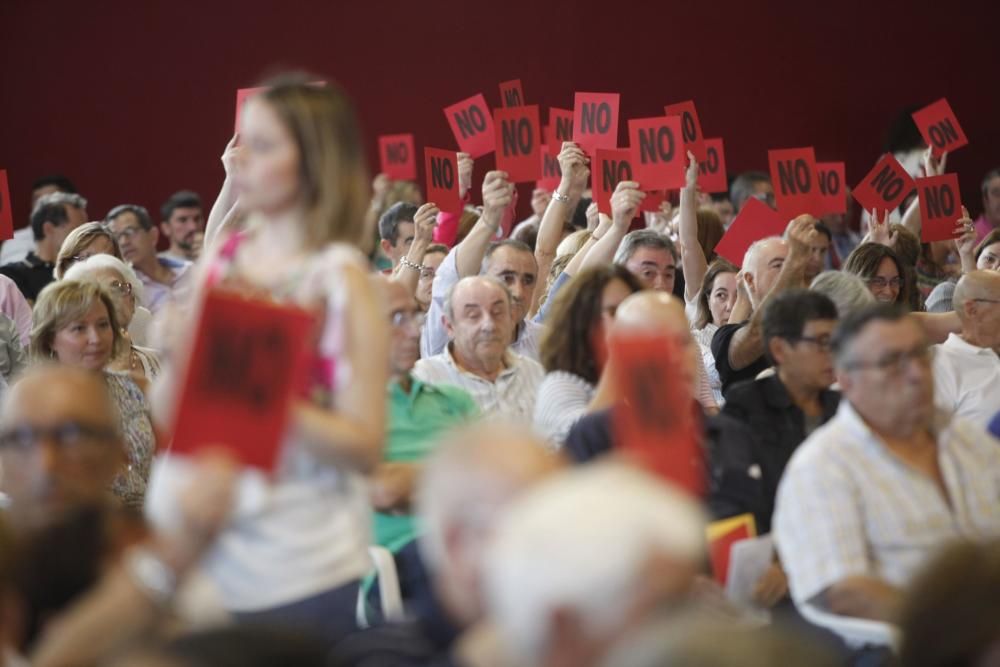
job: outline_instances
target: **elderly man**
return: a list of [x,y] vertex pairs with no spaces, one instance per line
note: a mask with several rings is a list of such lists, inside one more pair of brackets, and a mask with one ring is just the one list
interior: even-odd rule
[[935,398],[937,405],[983,428],[1000,409],[1000,310],[1000,272],[977,270],[963,276],[956,287],[953,298],[954,309],[962,324],[962,334],[951,333],[945,343],[934,346],[934,364]]
[[476,402],[481,413],[487,417],[499,417],[515,423],[531,423],[537,389],[544,375],[544,370],[538,362],[509,349],[514,327],[514,301],[505,285],[490,277],[473,276],[462,279],[455,284],[445,300],[444,322],[450,342],[441,354],[418,361],[412,375],[420,381],[432,384],[451,384],[466,390]]
[[27,300],[33,302],[44,287],[54,280],[54,263],[64,240],[69,233],[87,221],[86,200],[78,194],[55,192],[41,197],[34,206],[31,216],[31,228],[34,239],[34,251],[28,253],[24,259],[0,267],[0,273],[12,279]]
[[696,500],[643,471],[610,460],[553,477],[514,502],[496,528],[489,549],[484,552],[487,599],[502,642],[517,665],[594,665],[614,641],[663,605],[688,601],[703,557],[704,519]]
[[407,288],[397,281],[383,279],[389,310],[392,339],[389,358],[391,375],[388,388],[387,405],[388,421],[382,462],[376,467],[371,479],[371,501],[376,512],[374,528],[376,543],[395,551],[412,540],[416,532],[410,510],[413,490],[424,459],[430,454],[443,432],[475,416],[478,411],[475,403],[468,393],[454,386],[426,384],[410,375],[419,357],[420,326],[425,318]]
[[896,616],[902,590],[937,547],[953,539],[984,540],[1000,535],[1000,508],[996,494],[1000,484],[1000,447],[983,429],[935,411],[929,346],[922,328],[912,317],[890,304],[878,304],[854,312],[842,321],[832,340],[837,374],[843,397],[837,415],[817,431],[798,449],[786,469],[779,487],[773,526],[776,543],[796,604],[813,603],[839,614],[892,621]]
[[143,284],[146,297],[145,306],[155,314],[172,300],[182,298],[189,287],[191,277],[189,270],[192,264],[182,260],[157,256],[156,249],[159,238],[159,230],[154,224],[147,210],[141,206],[127,204],[114,207],[104,219],[120,247],[124,259],[132,265]]
[[752,379],[769,366],[765,357],[761,326],[764,308],[770,295],[777,294],[790,287],[802,287],[812,248],[817,244],[817,234],[813,216],[803,215],[790,222],[784,238],[773,237],[760,240],[751,245],[745,254],[740,276],[749,298],[752,311],[749,321],[731,322],[719,328],[712,339],[711,348],[724,393],[735,382]]
[[406,664],[437,665],[482,664],[476,657],[495,651],[487,628],[482,569],[492,528],[514,498],[559,470],[563,460],[547,451],[545,444],[525,430],[497,423],[472,425],[454,430],[426,461],[417,488],[416,505],[424,530],[418,545],[432,582],[433,594],[417,612],[417,618],[411,622],[387,625],[353,635],[337,646],[335,664]]
[[494,171],[486,174],[483,185],[483,211],[478,220],[463,241],[455,246],[437,268],[432,288],[432,298],[421,342],[421,353],[424,358],[440,354],[448,342],[448,333],[443,317],[447,295],[460,279],[481,274],[496,279],[506,286],[511,296],[513,325],[511,343],[514,352],[537,360],[539,339],[544,326],[526,318],[532,303],[538,277],[538,268],[532,249],[521,242],[509,239],[493,244],[505,213],[514,201],[514,185],[510,183],[505,172]]

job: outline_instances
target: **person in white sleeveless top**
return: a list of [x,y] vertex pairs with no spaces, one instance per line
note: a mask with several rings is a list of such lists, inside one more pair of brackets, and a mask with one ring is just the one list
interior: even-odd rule
[[[270,476],[248,469],[242,473],[232,520],[204,561],[204,569],[219,591],[223,605],[241,622],[293,625],[299,630],[319,632],[331,644],[354,628],[358,582],[369,570],[370,508],[361,474],[371,470],[380,459],[384,432],[389,337],[380,295],[370,283],[366,261],[359,248],[374,235],[363,223],[369,196],[364,151],[352,103],[337,87],[310,85],[307,78],[283,77],[267,83],[266,90],[245,103],[232,175],[246,219],[242,230],[227,238],[225,230],[208,229],[209,246],[198,270],[196,297],[210,286],[317,311],[322,324],[314,352],[314,380],[306,398],[294,399],[276,473]],[[155,465],[146,509],[149,520],[158,527],[168,527],[176,518],[179,496],[191,464],[182,457],[166,454]]]

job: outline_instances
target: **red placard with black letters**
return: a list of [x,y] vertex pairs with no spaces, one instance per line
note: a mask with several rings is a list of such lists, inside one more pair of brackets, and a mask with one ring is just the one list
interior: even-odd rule
[[706,159],[699,161],[699,172],[697,182],[699,188],[702,192],[715,193],[728,192],[729,188],[727,177],[723,138],[704,139]]
[[479,94],[445,108],[444,113],[460,149],[474,158],[478,158],[495,151],[495,132],[491,113],[482,94]]
[[397,134],[395,135],[383,135],[378,138],[381,167],[381,171],[394,180],[416,180],[417,172],[414,138],[413,134]]
[[598,207],[599,212],[611,215],[611,197],[620,181],[634,180],[634,172],[631,162],[631,155],[628,149],[614,149],[610,150],[598,149],[592,162],[592,189],[594,200]]
[[525,100],[521,80],[517,79],[506,81],[499,84],[501,102],[501,106],[505,108],[517,107],[525,105]]
[[462,204],[459,185],[457,155],[454,151],[425,147],[425,162],[426,190],[427,202],[433,202],[442,212],[455,213],[460,213],[462,209]]
[[700,163],[707,159],[707,154],[699,118],[693,100],[682,102],[665,106],[665,113],[669,116],[678,116],[681,121],[682,136],[685,146],[685,153],[689,149]]
[[913,119],[925,141],[935,155],[940,155],[944,152],[951,152],[968,144],[968,140],[947,100],[943,98],[912,114]]
[[963,216],[958,176],[952,173],[938,176],[916,179],[921,215],[921,241],[925,243],[955,239],[955,230],[958,220]]
[[870,212],[875,209],[880,217],[886,212],[897,208],[915,187],[913,180],[894,156],[890,154],[884,154],[869,173],[865,177],[852,191],[852,195],[865,211]]
[[684,142],[681,136],[681,119],[677,116],[660,117],[628,120],[630,149],[635,178],[645,189],[678,189],[684,186],[686,158],[684,152]]
[[587,153],[592,155],[596,149],[613,149],[617,147],[620,94],[614,93],[579,93],[575,93],[573,126],[573,139]]
[[847,204],[845,170],[845,164],[841,162],[821,162],[816,164],[819,192],[819,215],[838,214],[847,214]]
[[497,109],[494,116],[496,132],[496,168],[507,173],[511,182],[527,182],[539,180],[542,175],[541,151],[542,141],[539,118],[539,109],[536,105]]
[[13,238],[13,217],[10,200],[8,176],[6,170],[0,170],[0,240],[7,240]]
[[819,190],[814,149],[810,147],[773,150],[768,151],[771,178],[778,211],[784,216],[790,219],[802,214],[820,215]]

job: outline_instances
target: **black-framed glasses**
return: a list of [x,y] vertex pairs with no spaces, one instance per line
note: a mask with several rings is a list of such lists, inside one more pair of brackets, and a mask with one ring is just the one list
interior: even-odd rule
[[798,336],[795,340],[809,343],[813,345],[821,351],[827,352],[832,349],[832,337],[828,335],[824,335],[820,336]]
[[910,362],[916,361],[925,366],[929,365],[931,353],[930,349],[926,344],[910,350],[900,350],[888,353],[873,361],[852,361],[844,364],[844,368],[849,371],[874,369],[886,372],[893,375],[901,374]]
[[97,447],[105,445],[116,438],[115,430],[73,421],[68,421],[47,427],[39,427],[28,425],[21,425],[6,430],[0,433],[0,453],[25,457],[35,454],[41,442],[51,443],[60,454],[69,458],[83,458],[95,451]]
[[866,280],[866,283],[871,287],[878,289],[883,289],[887,287],[891,287],[898,290],[904,283],[903,278],[897,277],[888,280],[882,277],[874,277]]

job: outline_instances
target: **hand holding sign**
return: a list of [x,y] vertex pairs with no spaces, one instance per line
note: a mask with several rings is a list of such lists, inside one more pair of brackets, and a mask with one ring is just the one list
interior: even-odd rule
[[945,171],[948,153],[943,151],[939,156],[935,155],[933,149],[929,148],[924,151],[922,161],[925,177],[939,176],[943,175]]
[[433,243],[434,233],[437,217],[440,211],[434,203],[428,202],[419,207],[414,216],[414,224],[415,230],[414,235],[415,239],[429,244]]
[[482,217],[488,221],[494,229],[500,222],[505,211],[514,201],[515,186],[509,182],[507,173],[500,171],[490,171],[485,176],[482,188],[483,204]]
[[563,182],[567,187],[567,192],[573,190],[583,191],[589,179],[590,171],[587,165],[590,161],[580,147],[572,142],[564,142],[558,157],[559,164],[562,175]]
[[472,179],[474,167],[474,159],[467,153],[459,151],[456,155],[460,199],[465,200],[466,195],[472,186]]
[[233,176],[240,149],[238,143],[240,135],[236,132],[227,144],[221,157],[225,174],[227,179]]
[[872,209],[869,225],[868,241],[889,247],[894,248],[896,243],[898,232],[892,230],[889,221],[889,212],[884,210],[882,219],[879,218],[877,209]]
[[615,226],[627,228],[638,213],[639,208],[646,194],[639,189],[639,184],[633,181],[620,181],[617,186],[611,198],[612,221]]
[[958,222],[956,229],[956,245],[959,253],[963,260],[963,266],[966,262],[966,258],[970,259],[969,264],[974,267],[975,266],[974,251],[977,244],[977,236],[973,222],[966,207],[962,206],[962,217]]

